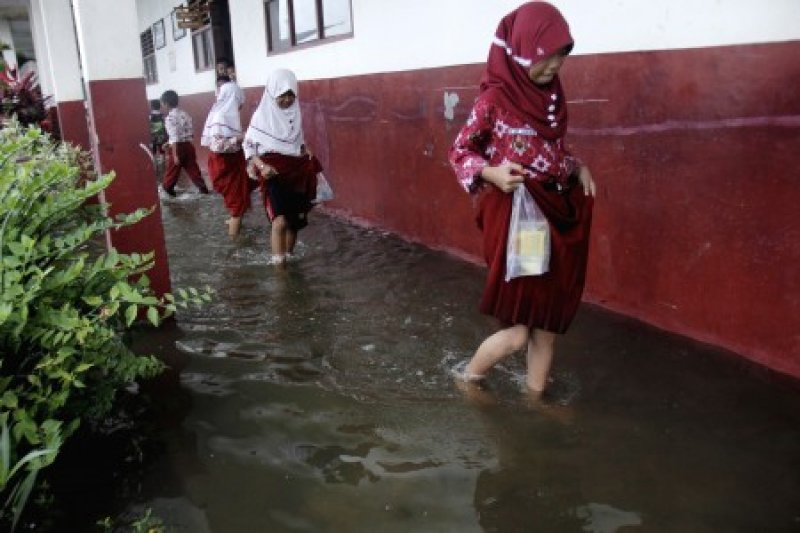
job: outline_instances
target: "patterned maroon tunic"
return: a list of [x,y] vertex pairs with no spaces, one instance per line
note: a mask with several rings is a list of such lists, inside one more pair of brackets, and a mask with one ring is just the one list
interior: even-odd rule
[[[479,196],[478,225],[483,233],[484,255],[489,269],[480,308],[481,312],[494,316],[505,326],[521,324],[558,333],[566,332],[577,310],[584,286],[593,200],[572,177],[580,164],[564,147],[562,138],[551,141],[542,138],[535,129],[509,112],[479,97],[466,124],[457,137],[448,156],[461,185],[469,192]],[[488,165],[495,166],[507,161],[525,166],[525,185],[550,222],[552,247],[549,272],[539,276],[527,276],[505,281],[506,245],[513,197],[479,178],[482,169]],[[553,93],[551,111],[563,105]]]

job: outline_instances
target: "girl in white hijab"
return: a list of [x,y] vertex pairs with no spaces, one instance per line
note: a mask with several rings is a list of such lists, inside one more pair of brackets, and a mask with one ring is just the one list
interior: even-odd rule
[[298,101],[298,84],[295,75],[290,70],[280,69],[269,74],[261,101],[252,118],[244,139],[245,156],[249,162],[249,169],[259,180],[266,212],[272,223],[271,232],[272,263],[283,265],[293,253],[298,231],[307,225],[307,215],[312,207],[316,194],[317,173],[322,170],[321,163],[307,151],[304,141],[300,108]]
[[209,112],[203,131],[200,144],[217,153],[232,152],[241,150],[240,142],[242,137],[240,114],[240,109],[244,102],[243,95],[238,91],[235,83],[221,79],[222,83],[217,93],[216,100]]
[[208,171],[215,191],[220,193],[231,216],[227,221],[229,235],[233,238],[239,233],[242,215],[250,206],[250,194],[252,190],[241,145],[242,139],[240,109],[244,102],[243,95],[237,88],[236,84],[223,77],[219,79],[221,84],[217,97],[208,115],[201,138],[201,145],[209,148]]

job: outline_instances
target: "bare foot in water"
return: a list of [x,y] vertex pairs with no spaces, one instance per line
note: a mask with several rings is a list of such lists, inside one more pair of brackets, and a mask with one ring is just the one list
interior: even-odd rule
[[451,373],[454,379],[454,383],[457,389],[472,403],[479,406],[488,406],[497,404],[497,399],[490,392],[486,386],[485,376],[465,373],[463,370],[453,369]]
[[549,401],[546,391],[539,391],[528,388],[524,392],[523,405],[529,410],[534,411],[550,419],[563,424],[573,424],[575,417],[575,410],[570,406],[563,405]]
[[273,254],[268,261],[268,264],[284,269],[286,268],[288,259],[287,254]]

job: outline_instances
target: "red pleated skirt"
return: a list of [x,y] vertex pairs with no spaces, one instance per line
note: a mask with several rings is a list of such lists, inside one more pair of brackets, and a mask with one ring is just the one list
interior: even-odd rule
[[592,198],[585,195],[579,183],[566,193],[546,189],[538,182],[527,178],[525,185],[550,223],[551,237],[551,254],[548,273],[537,276],[523,276],[505,282],[506,250],[513,195],[504,193],[494,186],[489,186],[480,199],[477,223],[483,234],[483,246],[488,272],[480,307],[481,312],[497,318],[504,327],[521,324],[556,333],[564,333],[572,322],[581,300],[585,280],[593,202]]
[[250,198],[251,191],[255,188],[256,182],[248,178],[243,151],[231,152],[233,153],[218,153],[210,152],[208,160],[208,171],[214,190],[221,194],[226,208],[233,217],[241,217],[251,205]]
[[274,153],[266,153],[259,156],[265,163],[275,169],[278,174],[267,179],[260,175],[260,183],[263,204],[270,220],[281,215],[286,217],[292,229],[297,230],[306,225],[306,215],[314,206],[313,201],[316,197],[317,174],[322,171],[322,165],[316,157],[304,155],[295,157]]

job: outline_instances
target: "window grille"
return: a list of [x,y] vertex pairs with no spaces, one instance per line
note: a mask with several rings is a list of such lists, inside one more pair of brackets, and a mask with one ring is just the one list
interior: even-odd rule
[[146,84],[154,84],[158,82],[154,43],[152,27],[147,29],[147,30],[140,34],[140,44],[142,53],[143,65],[143,74]]

